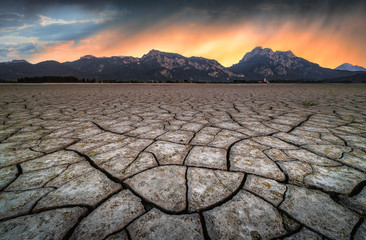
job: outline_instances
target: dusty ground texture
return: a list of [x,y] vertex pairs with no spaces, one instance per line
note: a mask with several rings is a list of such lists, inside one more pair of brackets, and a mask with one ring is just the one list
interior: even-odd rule
[[140,84],[104,85],[100,84],[82,85],[1,85],[0,106],[0,239],[337,239],[365,239],[366,233],[366,91],[366,86],[348,85],[168,85]]

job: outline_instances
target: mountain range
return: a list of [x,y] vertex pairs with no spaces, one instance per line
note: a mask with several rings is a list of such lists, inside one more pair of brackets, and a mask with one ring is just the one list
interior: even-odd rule
[[108,80],[125,81],[187,81],[210,82],[227,82],[247,80],[259,80],[265,78],[269,80],[300,80],[315,81],[340,78],[346,79],[360,73],[353,70],[345,69],[333,69],[323,68],[316,64],[296,56],[290,51],[277,51],[275,52],[268,48],[256,47],[250,52],[246,53],[242,59],[236,64],[228,68],[223,66],[215,60],[208,59],[200,57],[187,57],[174,53],[170,53],[153,50],[139,58],[126,56],[100,57],[95,57],[91,55],[86,55],[75,61],[62,63],[55,61],[46,61],[35,64],[32,64],[24,60],[16,60],[0,63],[0,79],[7,80],[14,80],[25,77],[44,76],[72,76],[82,79],[95,79],[98,81]]

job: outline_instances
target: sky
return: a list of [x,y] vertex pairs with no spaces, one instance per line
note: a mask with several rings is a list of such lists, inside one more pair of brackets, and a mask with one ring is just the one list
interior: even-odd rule
[[197,56],[213,59],[228,67],[236,63],[248,52],[257,46],[283,51],[291,50],[295,55],[329,68],[334,68],[346,62],[366,67],[366,0],[249,0],[203,1],[147,0],[143,1],[91,0],[87,1],[75,0],[31,0],[0,0],[0,62],[16,59],[24,59],[32,63],[48,60],[55,60],[61,62],[76,60],[85,55],[93,55],[97,57],[122,56],[140,57],[153,49],[181,54],[188,57]]

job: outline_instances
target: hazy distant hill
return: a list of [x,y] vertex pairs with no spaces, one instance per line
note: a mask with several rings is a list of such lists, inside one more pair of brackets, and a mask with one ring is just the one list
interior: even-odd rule
[[322,80],[325,82],[342,83],[362,83],[360,82],[366,83],[366,72],[358,71],[360,72],[355,72],[355,74],[353,75],[341,77],[330,79]]
[[74,76],[78,78],[83,78],[85,74],[73,68],[71,68],[61,63],[54,61],[46,61],[35,64],[32,64],[24,60],[14,60],[10,62],[0,63],[0,78],[6,80],[15,80],[19,78],[27,77],[40,76]]
[[319,65],[308,61],[302,58],[296,56],[290,51],[278,51],[274,52],[268,48],[256,47],[250,52],[246,53],[244,57],[240,61],[229,68],[232,72],[245,75],[247,79],[264,79],[262,78],[272,79],[297,80],[295,79],[314,80],[320,80],[332,78],[348,76],[353,74],[352,72],[335,70],[320,67]]
[[366,71],[366,68],[356,65],[354,65],[347,63],[345,63],[341,65],[334,69],[339,70],[354,71]]

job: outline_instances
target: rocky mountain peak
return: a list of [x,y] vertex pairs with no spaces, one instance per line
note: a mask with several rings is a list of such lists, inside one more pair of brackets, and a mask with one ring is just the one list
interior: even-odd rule
[[240,62],[244,62],[254,57],[263,56],[271,56],[275,53],[269,48],[264,48],[260,46],[259,46],[255,48],[250,52],[246,53],[243,58]]
[[294,58],[296,57],[293,53],[293,52],[289,50],[290,51],[276,51],[275,54],[290,58]]
[[80,59],[80,60],[84,59],[88,60],[92,59],[96,59],[96,57],[92,55],[84,55],[86,56],[82,56]]
[[163,52],[160,51],[155,49],[150,50],[147,54],[143,55],[144,58],[146,55],[146,57],[150,56],[151,57],[159,55]]
[[336,77],[339,73],[330,69],[322,68],[317,64],[310,62],[305,59],[296,56],[290,51],[278,51],[274,52],[268,48],[256,47],[251,52],[247,53],[239,63],[229,68],[233,73],[246,75],[250,79],[263,79],[264,77],[268,79],[309,79],[316,80]]
[[171,58],[186,58],[181,55],[174,53],[165,52],[153,49],[154,50],[151,50],[146,54],[142,56],[143,61],[144,60],[153,59],[161,59],[166,58],[164,59]]
[[255,48],[250,52],[246,53],[241,61],[242,62],[248,61],[249,60],[254,57],[260,57],[277,58],[294,58],[296,57],[293,53],[292,51],[278,51],[274,52],[272,49],[268,48],[264,48],[260,46]]

